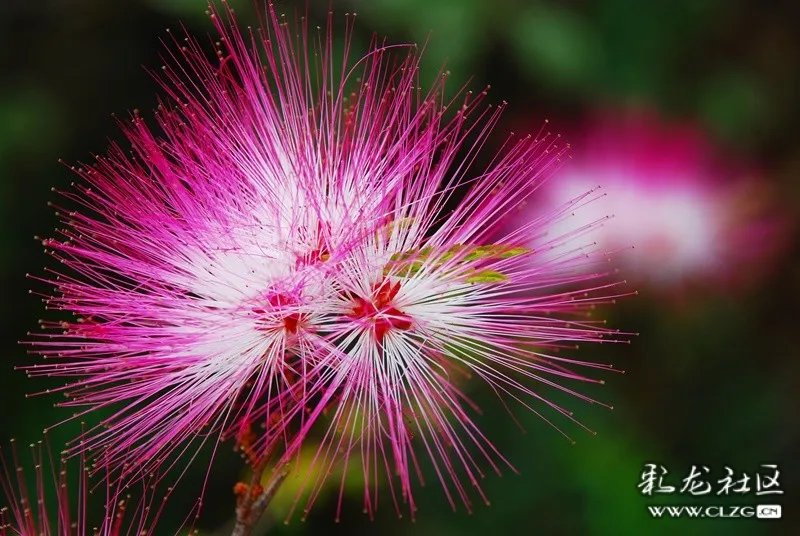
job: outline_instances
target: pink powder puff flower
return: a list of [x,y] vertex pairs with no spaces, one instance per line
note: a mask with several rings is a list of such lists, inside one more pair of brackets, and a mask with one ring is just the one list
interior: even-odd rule
[[59,210],[65,226],[61,240],[43,240],[45,247],[66,269],[49,271],[56,294],[45,299],[48,307],[76,314],[76,322],[42,323],[57,332],[40,334],[34,346],[48,361],[27,368],[29,375],[63,376],[74,381],[62,389],[70,400],[59,405],[85,408],[84,413],[108,406],[114,411],[68,452],[103,450],[112,467],[144,474],[162,465],[170,454],[188,451],[187,442],[199,442],[224,429],[234,434],[258,420],[270,423],[270,433],[280,439],[295,417],[302,420],[309,393],[305,392],[306,365],[327,351],[319,336],[320,304],[331,291],[327,276],[363,229],[383,225],[386,204],[399,178],[428,163],[429,153],[445,134],[432,141],[429,123],[438,111],[418,104],[414,88],[418,59],[412,56],[391,65],[386,47],[377,45],[347,73],[334,73],[332,43],[322,40],[315,59],[310,50],[294,51],[290,31],[270,7],[269,28],[253,34],[268,59],[265,66],[237,29],[211,14],[220,32],[217,61],[206,59],[197,43],[187,37],[160,79],[169,99],[161,104],[156,116],[165,136],[158,138],[136,114],[122,126],[134,150],[129,154],[117,146],[94,164],[74,168],[83,181],[63,195],[80,208]]
[[26,368],[30,374],[68,378],[66,406],[82,408],[82,414],[110,407],[110,415],[75,442],[68,453],[103,452],[102,467],[129,480],[166,468],[209,438],[235,435],[248,458],[259,459],[280,451],[279,464],[294,458],[314,425],[328,416],[331,420],[311,473],[309,507],[335,460],[359,450],[367,483],[365,509],[375,509],[378,465],[397,477],[390,494],[415,509],[411,479],[418,473],[417,451],[426,452],[451,503],[471,504],[463,477],[478,489],[484,464],[496,471],[505,462],[469,416],[473,406],[457,378],[466,374],[484,380],[495,391],[536,412],[547,409],[571,418],[571,413],[545,398],[531,383],[587,398],[558,383],[559,379],[599,382],[567,369],[571,366],[611,368],[555,354],[577,342],[614,340],[615,332],[591,317],[591,308],[620,294],[605,268],[586,275],[568,269],[583,260],[581,251],[552,259],[523,246],[533,237],[541,236],[561,211],[502,233],[502,224],[567,150],[550,133],[509,140],[485,170],[475,175],[472,164],[505,107],[482,107],[483,93],[466,92],[458,101],[445,99],[443,74],[428,93],[418,88],[418,55],[392,60],[391,47],[375,43],[366,57],[335,71],[330,34],[289,27],[269,3],[265,27],[241,35],[229,10],[229,20],[211,12],[220,35],[215,62],[207,59],[193,39],[182,41],[161,79],[168,98],[156,114],[164,136],[157,137],[136,114],[123,126],[134,151],[113,147],[109,156],[75,170],[84,181],[63,195],[81,208],[61,210],[63,238],[44,240],[47,250],[64,265],[46,280],[56,288],[47,306],[77,315],[76,321],[43,324],[58,331],[41,334],[33,347],[48,360]]

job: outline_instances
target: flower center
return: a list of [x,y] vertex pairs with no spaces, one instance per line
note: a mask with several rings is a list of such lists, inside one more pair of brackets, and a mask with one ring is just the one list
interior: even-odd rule
[[266,296],[266,300],[269,305],[267,308],[254,308],[253,312],[261,316],[258,323],[260,327],[266,330],[275,329],[275,327],[280,326],[288,333],[293,334],[297,333],[299,327],[304,319],[304,315],[296,311],[297,300],[294,297],[287,294],[273,292]]
[[409,330],[412,325],[412,318],[392,304],[400,289],[400,282],[391,283],[388,279],[373,285],[372,295],[368,299],[358,296],[353,296],[353,306],[348,316],[352,318],[361,319],[372,325],[374,336],[379,343],[383,341],[386,334],[390,329]]

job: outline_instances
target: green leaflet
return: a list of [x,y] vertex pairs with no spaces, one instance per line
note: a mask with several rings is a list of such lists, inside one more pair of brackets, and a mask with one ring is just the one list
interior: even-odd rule
[[433,247],[425,247],[420,250],[414,249],[404,252],[399,252],[394,254],[390,257],[391,261],[396,261],[407,260],[413,258],[423,261],[433,252]]
[[[483,260],[491,260],[506,259],[522,255],[531,251],[529,248],[519,247],[510,247],[505,245],[472,246],[459,244],[449,248],[443,255],[434,256],[434,249],[429,246],[424,248],[395,253],[384,269],[384,276],[413,277],[426,266],[433,268],[438,268],[458,255],[463,255],[462,259],[466,262],[473,262]],[[484,269],[479,271],[471,270],[463,280],[471,284],[488,284],[508,281],[508,276],[496,270]],[[433,255],[435,259],[432,263],[428,261]]]
[[411,277],[417,274],[423,267],[424,263],[420,261],[414,261],[409,263],[391,263],[384,267],[384,276],[393,275],[399,277]]
[[478,246],[476,247],[466,255],[465,260],[471,261],[481,259],[506,259],[522,255],[529,252],[530,248],[520,247],[512,248],[506,245],[499,244],[499,245]]
[[[466,261],[472,261],[484,259],[507,259],[526,254],[533,250],[529,248],[523,247],[512,247],[500,244],[494,245],[473,246],[469,245],[456,244],[445,251],[442,255],[437,258],[437,266],[451,259],[458,254],[468,250],[462,259]],[[429,246],[420,250],[414,249],[408,251],[395,253],[391,257],[391,261],[400,261],[413,258],[419,261],[424,261],[428,259],[433,252],[433,248]]]
[[530,248],[522,247],[518,247],[514,248],[510,248],[499,253],[499,258],[505,259],[523,255],[532,251]]
[[488,269],[479,271],[465,278],[465,282],[475,284],[482,284],[503,282],[508,280],[508,277],[497,271]]

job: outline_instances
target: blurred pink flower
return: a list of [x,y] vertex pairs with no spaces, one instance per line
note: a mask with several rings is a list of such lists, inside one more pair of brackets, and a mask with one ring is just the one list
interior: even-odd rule
[[[579,209],[570,211],[552,231],[554,235],[583,232],[587,247],[595,243],[605,255],[617,253],[627,278],[665,290],[687,283],[745,282],[762,272],[766,262],[778,251],[785,225],[772,209],[771,193],[765,181],[743,180],[742,166],[721,163],[710,142],[698,129],[691,126],[668,124],[653,115],[645,113],[613,113],[592,122],[577,139],[572,161],[563,168],[556,178],[543,185],[534,212],[580,198],[585,200]],[[592,189],[591,201],[584,193]],[[562,250],[554,249],[550,254],[559,255]]]

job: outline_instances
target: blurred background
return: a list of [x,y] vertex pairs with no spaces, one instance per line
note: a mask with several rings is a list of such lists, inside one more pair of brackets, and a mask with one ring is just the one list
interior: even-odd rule
[[[444,63],[451,74],[451,87],[491,85],[490,102],[510,102],[494,141],[499,146],[508,130],[537,132],[545,120],[573,146],[572,158],[536,198],[545,207],[597,186],[607,195],[586,209],[586,218],[614,215],[596,234],[599,246],[616,254],[620,272],[640,293],[598,313],[616,327],[640,334],[631,344],[581,348],[580,359],[613,363],[627,374],[607,374],[605,385],[588,393],[615,406],[613,411],[571,400],[568,407],[596,436],[566,422],[557,423],[577,442],[573,445],[533,415],[515,414],[526,431],[521,433],[489,393],[473,392],[485,411],[485,431],[520,473],[486,477],[485,488],[492,505],[453,513],[436,484],[419,490],[417,520],[397,519],[391,504],[384,504],[373,523],[363,514],[359,482],[346,490],[343,521],[335,525],[336,481],[304,522],[283,523],[291,496],[278,496],[271,512],[271,534],[676,534],[798,534],[800,473],[798,469],[800,365],[797,337],[800,315],[800,247],[796,233],[800,208],[800,106],[796,105],[800,76],[800,9],[795,2],[684,0],[645,3],[622,0],[332,0],[339,25],[345,12],[358,11],[353,48],[363,50],[374,32],[393,42],[427,42],[423,78],[431,79]],[[3,368],[0,374],[0,440],[37,441],[43,428],[70,415],[52,407],[53,396],[23,397],[51,386],[44,380],[30,380],[12,367],[32,362],[18,343],[44,313],[24,273],[40,273],[47,261],[34,235],[51,236],[55,225],[50,187],[65,188],[74,177],[56,160],[83,161],[121,137],[110,114],[139,108],[147,118],[156,104],[156,85],[142,67],[159,68],[165,29],[181,23],[200,38],[212,31],[204,0],[39,0],[0,1],[0,250]],[[725,475],[725,465],[754,478],[761,464],[778,464],[782,496],[645,496],[638,486],[646,463],[662,464],[669,472],[664,483],[680,486],[693,465],[709,467],[714,482]],[[232,485],[241,476],[242,460],[225,444],[214,463],[198,528],[201,534],[224,535],[233,511]],[[753,505],[782,503],[784,520],[652,519],[647,505]],[[165,536],[193,504],[206,473],[202,458],[193,465],[162,518]],[[52,431],[51,442],[57,446],[77,431],[74,423]],[[328,1],[310,0],[310,18],[324,22]],[[253,16],[251,0],[232,1],[243,23]],[[291,13],[304,2],[277,2]],[[102,503],[91,508],[102,516]]]

